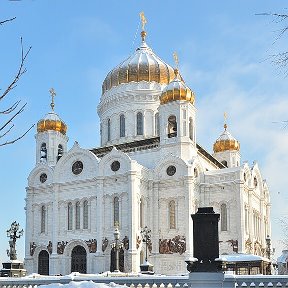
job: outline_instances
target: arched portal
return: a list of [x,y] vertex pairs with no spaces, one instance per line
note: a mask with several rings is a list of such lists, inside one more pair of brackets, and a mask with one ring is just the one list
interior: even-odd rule
[[[116,263],[115,264],[116,257],[115,248],[112,248],[111,251],[111,255],[110,260],[111,258],[110,266],[110,270],[111,272],[115,271]],[[124,272],[124,251],[122,247],[119,251],[119,270],[122,272]]]
[[79,245],[75,247],[74,247],[71,253],[71,272],[77,272],[85,274],[87,273],[87,257],[85,248]]
[[43,250],[39,253],[38,258],[38,274],[43,275],[49,275],[49,253],[45,250]]

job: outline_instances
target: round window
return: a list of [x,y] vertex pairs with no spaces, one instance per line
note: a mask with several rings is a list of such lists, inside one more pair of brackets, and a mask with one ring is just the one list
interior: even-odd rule
[[77,175],[81,173],[83,169],[83,163],[81,161],[78,161],[74,162],[72,166],[72,170],[73,174]]
[[115,172],[119,170],[120,168],[120,162],[118,161],[113,161],[111,165],[111,170]]
[[40,182],[42,183],[46,182],[47,178],[47,174],[43,173],[42,173],[39,178],[40,178]]
[[172,165],[171,165],[167,168],[166,172],[168,176],[173,176],[176,172],[176,167]]

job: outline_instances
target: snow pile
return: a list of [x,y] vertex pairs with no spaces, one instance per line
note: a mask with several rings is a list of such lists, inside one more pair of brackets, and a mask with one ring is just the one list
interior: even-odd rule
[[108,284],[100,283],[95,283],[92,281],[80,281],[78,282],[72,281],[68,284],[65,284],[55,283],[47,285],[40,285],[37,287],[46,288],[112,288],[110,287],[116,288],[120,287],[122,288],[127,286],[125,286],[116,284],[112,282]]

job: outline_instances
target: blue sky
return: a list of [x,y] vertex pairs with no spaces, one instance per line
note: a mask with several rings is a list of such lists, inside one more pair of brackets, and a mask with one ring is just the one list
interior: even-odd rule
[[[273,246],[279,247],[276,253],[280,253],[279,239],[282,237],[279,219],[287,214],[288,130],[280,123],[273,123],[288,119],[287,76],[271,63],[270,55],[283,51],[288,47],[288,34],[275,42],[283,23],[274,22],[272,17],[254,15],[263,12],[287,13],[287,1],[283,0],[199,1],[151,1],[123,1],[115,0],[105,1],[37,0],[7,1],[2,0],[0,4],[0,20],[17,16],[16,20],[0,27],[0,88],[4,89],[16,72],[20,59],[20,37],[23,37],[24,47],[33,46],[26,64],[27,71],[5,104],[20,99],[23,103],[27,102],[27,109],[15,122],[14,136],[16,136],[43,117],[50,109],[50,98],[48,90],[53,86],[57,93],[55,110],[68,125],[69,149],[76,140],[82,147],[90,148],[99,146],[99,121],[96,110],[101,94],[102,82],[109,71],[132,53],[140,42],[140,29],[139,12],[144,11],[147,19],[147,44],[165,61],[173,66],[172,52],[178,51],[180,72],[188,85],[196,94],[197,120],[197,142],[211,152],[213,144],[223,129],[223,112],[227,111],[229,131],[240,141],[242,160],[247,160],[251,166],[254,159],[258,162],[270,188],[272,207],[272,228]],[[5,231],[15,219],[25,230],[25,190],[29,173],[35,165],[35,129],[14,145],[0,147],[1,172],[0,177],[0,262],[7,259],[5,251],[9,247]],[[18,255],[20,259],[24,257],[24,239],[20,239],[18,247]]]

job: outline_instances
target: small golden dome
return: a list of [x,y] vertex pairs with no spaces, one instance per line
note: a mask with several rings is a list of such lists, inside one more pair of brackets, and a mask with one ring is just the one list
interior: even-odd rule
[[146,31],[142,31],[141,34],[142,42],[139,48],[137,48],[134,54],[129,57],[121,63],[115,68],[109,72],[102,84],[102,94],[114,87],[124,83],[145,81],[150,82],[157,82],[161,84],[168,84],[175,76],[173,68],[160,59],[145,42],[145,38],[147,34]]
[[193,91],[187,86],[186,85],[183,80],[179,74],[178,69],[175,69],[174,72],[176,76],[175,77],[164,89],[160,97],[160,103],[163,104],[174,101],[179,100],[184,101],[188,101],[192,103],[194,106],[195,99],[195,95]]
[[51,130],[53,131],[57,131],[65,135],[67,130],[67,126],[54,111],[50,112],[44,117],[44,119],[39,120],[37,124],[37,132],[43,132]]
[[228,151],[239,151],[240,149],[240,144],[227,130],[227,124],[225,124],[224,127],[224,131],[216,141],[213,146],[213,149],[214,153]]

